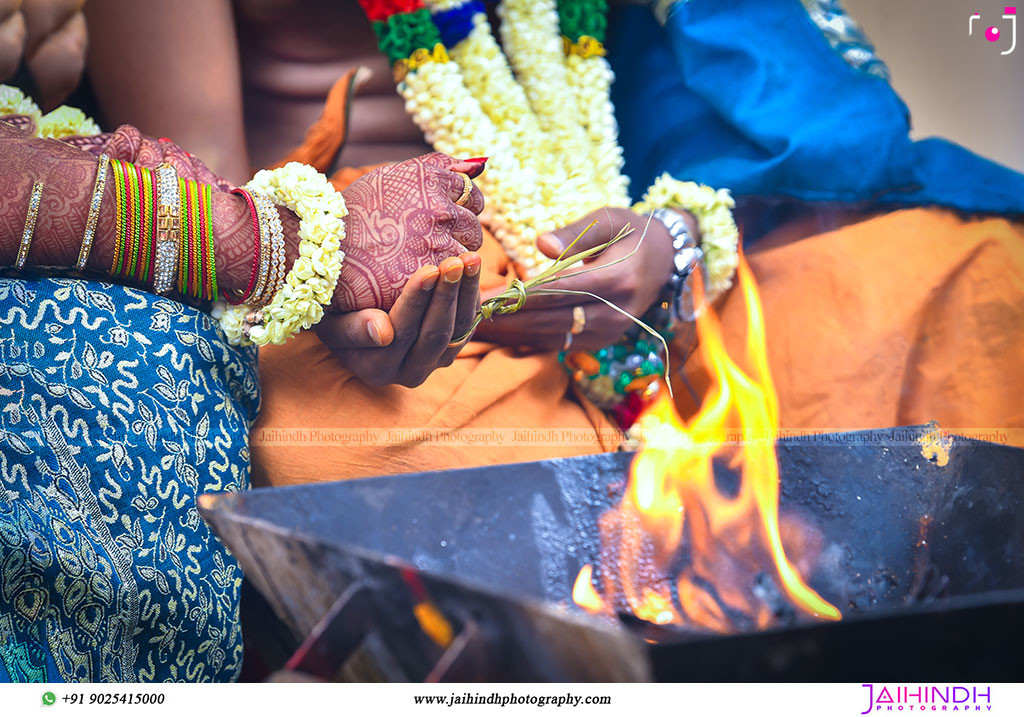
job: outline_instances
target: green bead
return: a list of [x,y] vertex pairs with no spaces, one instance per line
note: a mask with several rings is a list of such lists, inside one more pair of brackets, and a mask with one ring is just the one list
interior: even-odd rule
[[602,362],[600,370],[601,375],[608,375],[610,371],[610,362]]
[[614,359],[621,361],[628,355],[628,350],[624,345],[620,344],[616,344],[613,348]]
[[618,378],[616,382],[616,390],[621,393],[632,381],[634,377],[628,373],[622,373]]
[[640,339],[636,344],[637,353],[645,354],[648,353],[651,349],[646,341]]
[[602,348],[596,352],[596,357],[600,360],[605,361],[608,357],[608,348]]
[[651,361],[644,361],[641,366],[641,375],[651,375],[657,372],[657,369]]

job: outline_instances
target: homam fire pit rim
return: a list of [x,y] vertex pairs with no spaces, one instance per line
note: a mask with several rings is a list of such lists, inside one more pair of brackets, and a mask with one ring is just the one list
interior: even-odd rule
[[[641,642],[636,636],[618,627],[610,628],[608,623],[595,619],[585,612],[562,610],[552,603],[527,595],[518,595],[511,597],[488,586],[459,576],[441,573],[419,567],[400,557],[375,551],[343,541],[330,540],[280,526],[263,519],[245,516],[232,519],[239,523],[257,528],[262,532],[273,534],[302,542],[312,547],[324,545],[343,551],[364,560],[384,565],[395,570],[407,570],[436,581],[446,583],[463,590],[471,590],[497,600],[513,600],[554,617],[576,623],[580,627],[595,629],[601,632],[626,635]],[[218,514],[224,514],[223,510],[203,499],[216,497],[224,494],[206,494],[200,497],[199,508],[204,518],[216,518]],[[280,489],[253,489],[258,490],[284,490]],[[400,474],[413,476],[418,474]]]
[[[650,627],[661,643],[653,647],[642,641],[646,632],[560,606],[581,563],[590,561],[590,549],[568,553],[564,532],[543,537],[530,501],[544,494],[549,515],[567,532],[593,531],[595,518],[618,499],[611,487],[624,482],[633,453],[623,452],[536,462],[373,477],[348,481],[254,490],[244,494],[202,496],[200,509],[252,578],[300,639],[313,627],[344,589],[351,560],[370,573],[411,571],[437,586],[442,610],[462,605],[452,591],[465,593],[466,604],[494,602],[491,616],[508,622],[508,631],[537,628],[531,616],[564,623],[573,639],[612,638],[628,652],[649,655],[642,662],[659,677],[659,653],[686,655],[691,663],[715,645],[776,645],[765,650],[786,653],[793,644],[850,642],[852,633],[881,635],[901,618],[926,629],[943,624],[943,613],[963,614],[975,625],[1006,608],[997,601],[1020,602],[1014,556],[1005,553],[1024,541],[1016,487],[1024,471],[1024,450],[955,435],[946,467],[926,458],[916,440],[935,428],[930,424],[826,436],[816,444],[802,436],[778,440],[783,510],[811,510],[824,534],[844,545],[862,546],[844,566],[864,576],[871,596],[863,603],[862,581],[836,596],[845,618],[839,623],[821,623],[809,618],[796,624],[726,634]],[[963,589],[930,605],[904,601],[941,594],[909,580],[919,573],[909,553],[896,560],[895,543],[906,544],[918,534],[917,518],[932,510],[932,498],[946,492],[953,498],[945,514],[933,514],[926,551],[944,572]],[[538,557],[541,543],[555,546],[564,562],[551,591]],[[785,679],[784,672],[763,661],[756,672],[725,668],[720,673]],[[894,571],[896,590],[878,586],[872,555]],[[600,495],[602,505],[587,504],[584,516],[577,515],[582,493]],[[850,532],[850,527],[872,515],[886,516],[880,523]],[[794,674],[819,674],[815,663],[806,661]],[[268,570],[259,560],[276,552],[278,563]],[[640,674],[626,659],[619,673]],[[379,583],[403,590],[402,582],[388,578]],[[303,566],[296,567],[281,564],[294,554]],[[335,572],[328,596],[325,574]],[[291,541],[293,553],[273,545]],[[989,515],[1004,522],[990,526]],[[975,541],[973,532],[990,534]],[[1012,632],[1019,621],[1011,615]]]

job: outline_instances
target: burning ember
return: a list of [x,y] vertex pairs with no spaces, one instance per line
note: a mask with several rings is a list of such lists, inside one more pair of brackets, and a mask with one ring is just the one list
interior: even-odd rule
[[[701,356],[711,372],[712,385],[698,414],[686,425],[664,390],[638,421],[645,443],[633,462],[629,484],[619,506],[606,512],[599,520],[602,548],[596,569],[588,564],[579,572],[573,591],[573,600],[590,613],[628,613],[651,623],[689,625],[729,633],[745,622],[763,630],[775,621],[783,593],[797,608],[816,617],[837,620],[842,614],[809,587],[785,554],[779,522],[779,469],[774,445],[778,427],[778,403],[766,356],[763,313],[751,272],[742,256],[738,276],[748,315],[745,371],[727,354],[719,320],[709,308],[696,320]],[[735,481],[716,480],[713,464],[719,465],[719,476],[731,470]]]

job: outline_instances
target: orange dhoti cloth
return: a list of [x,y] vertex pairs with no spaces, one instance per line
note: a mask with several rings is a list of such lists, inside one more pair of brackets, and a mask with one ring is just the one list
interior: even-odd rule
[[[782,430],[851,430],[937,422],[943,427],[1001,443],[1024,444],[1024,226],[998,218],[967,219],[940,209],[908,209],[872,218],[823,234],[791,240],[792,227],[783,227],[747,253],[764,305],[768,356],[779,397]],[[731,354],[741,356],[746,316],[741,295],[733,290],[718,305]],[[709,380],[697,354],[686,365],[686,374],[697,395],[702,397]],[[684,416],[696,410],[686,390],[677,390],[677,401]]]

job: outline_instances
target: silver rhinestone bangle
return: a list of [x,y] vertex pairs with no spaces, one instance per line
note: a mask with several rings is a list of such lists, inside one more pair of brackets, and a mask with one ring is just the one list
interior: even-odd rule
[[257,277],[250,297],[246,303],[250,306],[259,306],[266,288],[270,273],[271,259],[271,245],[269,231],[266,225],[266,218],[258,196],[254,193],[250,192],[256,210],[259,227],[260,243],[260,260]]
[[270,303],[283,285],[286,273],[286,257],[283,228],[277,208],[273,202],[265,196],[257,194],[253,194],[258,213],[260,217],[261,227],[265,229],[263,236],[267,238],[269,242],[268,263],[269,269],[264,289],[258,296],[254,297],[253,306],[263,306]]
[[33,185],[31,193],[27,212],[26,219],[16,260],[16,268],[20,270],[24,267],[31,245],[33,237],[44,184],[42,181],[36,181]]
[[80,271],[85,269],[92,249],[107,178],[110,157],[105,153],[100,155],[94,187],[91,199],[85,228],[78,258],[76,264],[76,269]]
[[177,173],[172,165],[165,163],[157,167],[155,171],[157,186],[157,220],[156,255],[154,263],[154,291],[158,294],[164,294],[170,291],[174,284],[178,267],[180,232],[180,189]]

